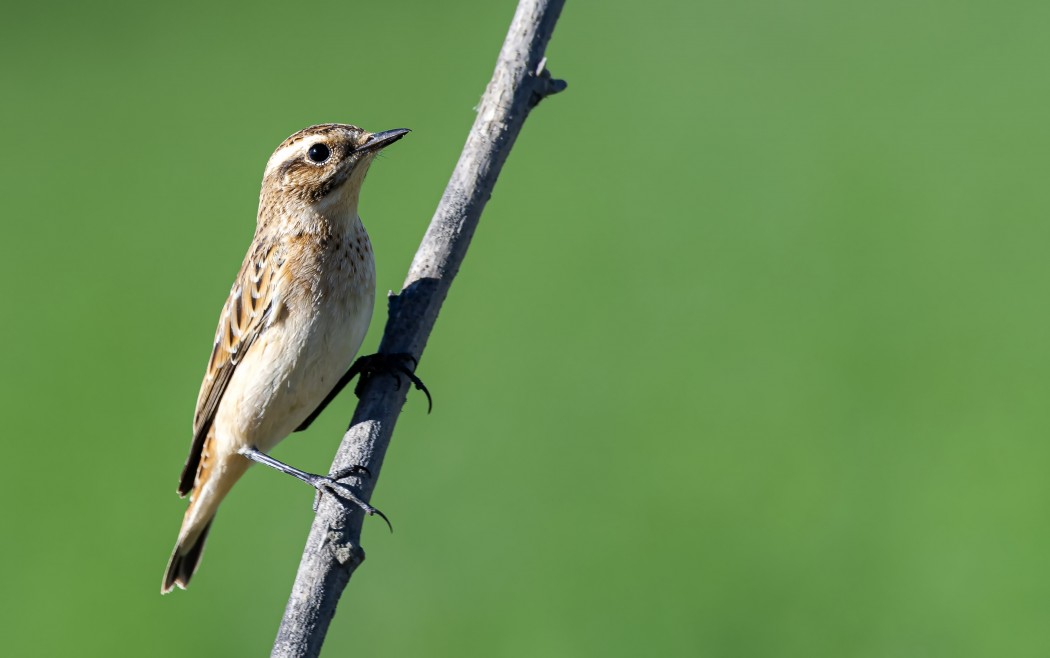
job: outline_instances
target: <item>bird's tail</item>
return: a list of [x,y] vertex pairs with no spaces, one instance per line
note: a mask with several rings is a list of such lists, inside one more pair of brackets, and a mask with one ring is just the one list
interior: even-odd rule
[[185,589],[199,564],[205,541],[219,506],[235,482],[244,474],[251,462],[238,454],[213,454],[214,443],[209,440],[204,444],[190,504],[185,513],[176,545],[169,560],[162,583],[161,594],[169,592],[176,586]]
[[162,584],[161,594],[169,593],[176,586],[182,589],[186,588],[199,563],[203,550],[214,516],[212,516],[204,524],[202,529],[193,536],[181,537],[177,543],[168,562]]

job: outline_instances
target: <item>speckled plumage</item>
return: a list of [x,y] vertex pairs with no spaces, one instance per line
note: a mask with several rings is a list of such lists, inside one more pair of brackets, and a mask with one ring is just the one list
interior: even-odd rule
[[[193,425],[193,443],[177,490],[192,497],[162,585],[162,592],[186,586],[195,569],[214,514],[226,494],[251,463],[237,451],[248,446],[267,453],[311,414],[350,366],[362,342],[371,318],[375,292],[374,260],[369,239],[357,213],[359,190],[375,153],[402,135],[377,143],[379,136],[347,124],[323,124],[302,130],[285,140],[271,156],[264,174],[255,236],[221,313],[210,360],[198,399]],[[328,149],[329,157],[320,164],[311,158],[310,149],[320,143]]]

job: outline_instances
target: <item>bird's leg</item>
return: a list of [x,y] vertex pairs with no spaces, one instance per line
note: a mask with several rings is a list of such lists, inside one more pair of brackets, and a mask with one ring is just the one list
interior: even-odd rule
[[[365,383],[377,374],[394,374],[397,388],[401,386],[398,374],[406,376],[416,389],[424,393],[428,401],[428,414],[432,409],[432,398],[428,389],[414,373],[414,369],[417,364],[416,359],[410,354],[405,353],[391,354],[378,353],[358,358],[319,405],[294,431],[298,432],[307,429],[329,404],[345,387],[354,377],[361,375],[354,392],[360,399]],[[411,362],[411,368],[407,365]]]
[[315,511],[319,502],[321,494],[327,492],[339,499],[349,501],[361,509],[369,516],[379,515],[393,531],[389,520],[381,511],[360,499],[349,487],[337,481],[350,475],[366,474],[370,477],[368,469],[362,466],[352,466],[331,476],[308,473],[284,463],[252,447],[245,447],[239,451],[241,455],[253,461],[270,467],[276,470],[294,477],[314,487],[319,492],[314,504]]

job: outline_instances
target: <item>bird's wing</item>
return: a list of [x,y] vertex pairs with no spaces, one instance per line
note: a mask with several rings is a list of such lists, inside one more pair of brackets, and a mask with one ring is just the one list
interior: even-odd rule
[[264,329],[278,317],[282,301],[280,287],[285,260],[284,251],[276,242],[259,240],[257,235],[252,248],[248,253],[223,308],[215,336],[213,350],[198,398],[193,425],[193,443],[181,477],[178,492],[183,496],[192,490],[206,439],[220,401],[238,364]]

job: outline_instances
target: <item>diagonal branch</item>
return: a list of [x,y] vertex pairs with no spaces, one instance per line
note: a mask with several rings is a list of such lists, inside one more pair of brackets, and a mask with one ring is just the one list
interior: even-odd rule
[[[565,82],[551,78],[545,67],[545,50],[565,0],[520,0],[490,82],[478,108],[478,115],[445,192],[411,266],[402,291],[389,299],[389,315],[379,352],[389,354],[407,353],[419,360],[452,281],[459,268],[500,171],[530,110],[544,98],[565,88]],[[340,596],[355,569],[365,558],[359,543],[364,513],[354,507],[343,507],[330,496],[323,497],[313,524],[271,656],[285,658],[318,656]],[[360,496],[367,502],[370,498],[409,386],[393,387],[389,377],[375,377],[365,385],[351,424],[341,443],[330,472],[337,473],[355,465],[365,466],[374,477],[359,481]]]

